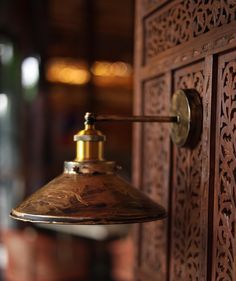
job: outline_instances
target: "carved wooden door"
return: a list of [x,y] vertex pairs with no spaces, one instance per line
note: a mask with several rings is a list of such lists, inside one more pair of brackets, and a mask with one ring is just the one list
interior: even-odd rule
[[174,1],[160,0],[136,0],[135,81],[134,113],[147,115],[158,114],[167,115],[169,111],[171,95],[178,88],[195,88],[201,95],[203,107],[203,128],[200,143],[193,149],[180,149],[170,143],[169,136],[169,124],[148,124],[135,126],[134,140],[134,183],[150,196],[168,209],[169,216],[167,220],[138,225],[136,229],[137,261],[136,280],[143,281],[203,281],[207,280],[228,281],[236,281],[236,0],[178,0]]

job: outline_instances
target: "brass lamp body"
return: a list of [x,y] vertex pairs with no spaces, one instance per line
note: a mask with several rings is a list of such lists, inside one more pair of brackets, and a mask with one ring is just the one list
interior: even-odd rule
[[104,160],[104,146],[105,136],[99,131],[95,129],[95,125],[86,123],[84,129],[74,136],[76,143],[76,157],[74,161],[64,163],[64,173],[50,182],[45,186],[32,195],[11,212],[11,216],[16,219],[26,221],[42,223],[75,224],[107,224],[128,223],[149,221],[164,218],[167,214],[163,207],[154,202],[138,190],[133,187],[116,174],[116,167],[115,162]]
[[76,144],[76,156],[74,161],[64,162],[64,172],[60,175],[34,193],[17,207],[12,209],[11,216],[15,219],[26,221],[44,223],[73,224],[109,224],[146,222],[165,218],[167,214],[164,208],[133,187],[116,174],[116,164],[112,161],[106,161],[104,158],[104,147],[105,137],[100,131],[96,130],[94,123],[98,121],[110,120],[115,121],[148,122],[172,122],[171,136],[174,143],[181,147],[192,147],[197,144],[201,134],[202,120],[202,110],[201,101],[198,94],[195,90],[179,90],[173,95],[172,104],[172,116],[133,116],[129,117],[105,116],[96,116],[90,113],[85,115],[85,128],[77,133],[74,137]]

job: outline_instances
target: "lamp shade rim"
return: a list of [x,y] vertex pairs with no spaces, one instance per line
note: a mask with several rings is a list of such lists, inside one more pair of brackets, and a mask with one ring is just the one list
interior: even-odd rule
[[127,216],[114,216],[94,218],[95,217],[71,217],[59,216],[61,217],[46,215],[42,215],[28,214],[20,213],[13,209],[10,214],[10,217],[21,221],[38,223],[59,224],[68,224],[95,225],[124,224],[130,224],[137,223],[148,222],[165,219],[168,215],[164,208],[160,206],[162,209],[162,213],[160,212],[155,215],[145,216],[146,215],[140,216],[136,216],[132,217],[131,215]]

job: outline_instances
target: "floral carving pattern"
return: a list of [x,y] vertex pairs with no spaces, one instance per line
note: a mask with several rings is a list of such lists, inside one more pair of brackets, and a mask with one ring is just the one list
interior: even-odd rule
[[[174,147],[173,188],[172,239],[171,238],[172,244],[171,276],[171,280],[189,280],[196,281],[201,280],[201,276],[204,275],[201,264],[205,262],[206,252],[204,254],[203,246],[207,240],[207,233],[204,233],[204,228],[201,222],[203,216],[205,215],[202,211],[202,205],[207,203],[207,199],[204,195],[202,183],[202,171],[203,167],[202,162],[203,149],[202,145],[202,141],[200,141],[196,148],[192,150]],[[187,67],[175,73],[175,89],[184,88],[193,88],[203,95],[204,83],[204,71],[201,69],[202,65],[201,63],[191,67]]]
[[[167,208],[168,191],[169,181],[169,136],[168,125],[164,124],[148,123],[144,127],[143,158],[143,191],[156,201],[163,205]],[[143,271],[145,272],[145,267],[150,274],[150,271],[155,273],[154,277],[156,280],[156,273],[161,280],[165,280],[166,272],[166,257],[167,243],[166,239],[167,235],[167,225],[166,220],[162,221],[154,222],[142,225],[141,230],[142,234],[141,255],[141,266]],[[166,76],[162,76],[149,80],[144,83],[144,115],[160,115],[167,114],[169,110],[169,96],[167,86]]]
[[[235,49],[236,43],[236,0],[176,0],[172,1],[140,0],[141,5],[140,16],[142,28],[138,39],[142,42],[141,63],[136,67],[140,70],[136,78],[139,83],[149,77],[155,77],[145,81],[143,88],[143,94],[139,101],[144,114],[158,114],[169,113],[169,97],[165,96],[169,79],[173,81],[173,91],[179,88],[196,88],[201,95],[203,107],[203,130],[201,142],[192,150],[180,149],[174,146],[170,156],[169,145],[165,140],[169,138],[168,126],[160,124],[148,124],[143,127],[143,137],[141,141],[143,145],[142,181],[143,191],[159,203],[168,206],[168,195],[171,196],[171,212],[170,229],[163,221],[141,225],[138,232],[139,258],[138,280],[198,281],[202,280],[227,281],[235,281],[236,275],[236,58],[236,51],[227,54],[227,50]],[[170,195],[168,189],[170,174],[171,186]],[[161,165],[163,161],[167,161],[164,166]],[[166,80],[166,75],[172,76]],[[158,147],[162,151],[155,151]],[[217,102],[217,111],[214,110]],[[218,66],[218,78],[216,70]],[[214,219],[211,219],[214,211]],[[216,88],[216,79],[218,83]]]
[[175,46],[180,44],[220,26],[230,23],[236,19],[236,0],[211,0],[207,1],[199,0],[191,1],[193,0],[184,0],[180,2],[176,0],[174,4],[167,6],[167,9],[159,11],[150,16],[145,18],[144,23],[144,33],[145,47],[144,60],[147,61],[154,58],[160,53]]
[[219,108],[218,134],[219,138],[217,150],[219,151],[219,157],[216,163],[216,191],[215,195],[216,205],[215,219],[216,223],[216,250],[215,257],[216,261],[215,280],[228,280],[230,281],[235,280],[236,272],[236,60],[232,60],[232,54],[231,56],[231,61],[221,58],[219,70],[219,86],[220,96],[218,110]]

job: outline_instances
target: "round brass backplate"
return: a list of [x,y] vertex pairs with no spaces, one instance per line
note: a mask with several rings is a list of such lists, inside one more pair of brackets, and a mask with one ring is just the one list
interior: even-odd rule
[[200,138],[202,129],[202,105],[200,96],[198,92],[194,89],[180,89],[175,92],[172,98],[171,112],[173,116],[178,116],[178,122],[173,124],[171,130],[171,137],[173,142],[177,145],[181,147],[188,147],[193,148],[198,142]]

